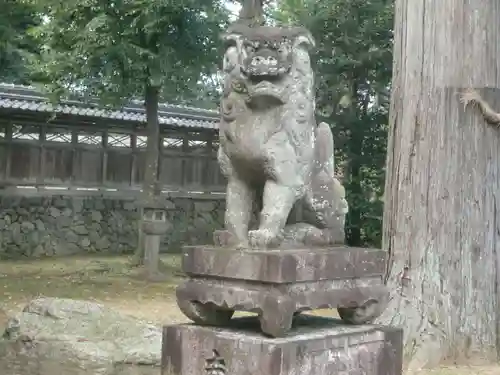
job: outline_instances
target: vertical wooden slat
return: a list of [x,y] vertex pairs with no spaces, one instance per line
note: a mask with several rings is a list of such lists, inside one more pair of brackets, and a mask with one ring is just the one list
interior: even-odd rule
[[130,140],[131,144],[130,144],[132,152],[131,170],[130,173],[130,186],[135,186],[137,183],[136,179],[137,161],[137,135],[135,131],[130,136]]
[[107,179],[108,157],[107,148],[108,150],[108,133],[105,129],[102,134],[102,161],[101,168],[102,176],[101,180],[103,187],[102,185],[103,189],[106,185]]
[[215,185],[215,179],[212,173],[212,159],[213,149],[212,151],[213,143],[213,137],[207,136],[206,150],[205,148],[206,156],[204,163],[205,165],[203,169],[204,170],[203,179],[200,183],[205,190],[207,190],[207,187],[210,186]]
[[71,135],[72,152],[71,172],[70,185],[74,185],[76,182],[77,159],[78,155],[78,131],[76,130],[72,130]]
[[164,161],[163,158],[163,144],[164,134],[159,137],[158,143],[159,142],[157,146],[159,151],[158,154],[157,170],[156,179],[156,183],[161,192],[162,189],[163,191],[163,188],[164,184],[162,184],[160,178],[160,174],[162,169],[162,165]]
[[45,180],[46,168],[46,152],[45,148],[47,126],[44,124],[39,127],[39,159],[37,181],[37,185],[44,185]]
[[187,174],[188,166],[188,162],[186,159],[185,155],[188,154],[189,150],[189,140],[187,136],[187,134],[183,134],[182,141],[183,139],[182,150],[183,154],[182,159],[182,164],[181,162],[182,167],[181,171],[182,179],[182,188],[184,189],[187,187],[188,183],[188,172]]
[[13,135],[13,126],[11,122],[10,121],[6,124],[5,129],[5,139],[7,143],[6,150],[6,157],[5,178],[6,180],[10,178],[11,174],[11,165],[13,141],[12,139]]

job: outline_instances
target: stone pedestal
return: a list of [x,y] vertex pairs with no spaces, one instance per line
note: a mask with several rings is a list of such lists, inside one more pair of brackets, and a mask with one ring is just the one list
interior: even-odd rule
[[162,367],[161,375],[223,375],[227,374],[248,375],[402,375],[402,330],[387,327],[346,325],[339,320],[308,316],[301,316],[294,319],[298,326],[281,338],[265,338],[259,332],[258,321],[254,318],[244,318],[234,319],[224,328],[206,327],[189,324],[164,327],[163,336]]
[[228,248],[205,246],[184,247],[182,267],[189,278],[177,288],[177,301],[182,312],[197,324],[223,326],[227,324],[236,310],[254,312],[259,314],[262,332],[269,336],[280,337],[286,334],[291,328],[294,315],[306,310],[322,308],[336,308],[344,322],[356,324],[367,323],[379,315],[385,306],[387,292],[383,283],[386,261],[386,252],[376,249],[339,247],[308,249],[280,250],[239,250]]

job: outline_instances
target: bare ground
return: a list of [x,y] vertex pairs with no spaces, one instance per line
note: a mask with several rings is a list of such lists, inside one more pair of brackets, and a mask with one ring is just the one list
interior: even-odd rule
[[[174,291],[180,277],[180,256],[164,256],[166,280],[160,283],[149,283],[142,280],[138,269],[130,268],[128,257],[82,257],[54,258],[32,261],[10,261],[0,262],[0,311],[4,310],[9,315],[21,310],[28,300],[41,295],[64,298],[85,299],[99,302],[133,316],[156,323],[165,323],[182,322],[187,320],[178,309],[175,302]],[[447,367],[419,373],[418,375],[500,375],[500,366],[498,367]],[[316,310],[314,314],[331,316],[336,314],[331,310]]]

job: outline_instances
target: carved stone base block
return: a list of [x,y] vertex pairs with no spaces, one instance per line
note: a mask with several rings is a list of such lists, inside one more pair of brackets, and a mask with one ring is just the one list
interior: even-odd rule
[[336,308],[344,321],[353,324],[362,324],[372,321],[384,310],[387,292],[382,280],[385,270],[386,252],[376,249],[365,249],[342,247],[315,249],[271,250],[241,250],[204,246],[184,247],[183,262],[183,271],[190,277],[177,288],[177,302],[182,312],[197,324],[225,326],[229,321],[236,310],[254,312],[259,314],[262,332],[273,337],[281,337],[290,329],[294,316],[303,311],[322,308]]
[[233,319],[227,328],[206,327],[189,324],[164,327],[162,353],[162,375],[335,375],[402,375],[402,329],[374,326],[347,326],[338,320],[308,316],[301,316],[302,324],[282,338],[265,338],[258,331],[258,324],[256,318],[243,318]]

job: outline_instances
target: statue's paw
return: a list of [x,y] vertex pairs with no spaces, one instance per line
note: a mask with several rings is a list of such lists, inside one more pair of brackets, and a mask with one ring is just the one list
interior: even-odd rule
[[272,231],[265,229],[259,229],[257,230],[252,230],[248,232],[248,238],[250,247],[255,249],[266,248],[277,246],[280,240]]
[[249,249],[250,246],[248,242],[247,241],[243,241],[241,242],[240,242],[234,246],[236,250],[244,250]]
[[481,99],[480,95],[479,94],[476,90],[472,89],[467,89],[460,93],[460,101],[463,105],[465,109],[469,104],[469,103],[474,104],[480,101]]
[[242,249],[246,249],[250,246],[247,241],[239,241],[230,231],[226,230],[215,230],[213,234],[213,239],[215,246],[224,247],[229,247],[241,250]]
[[213,234],[213,240],[215,245],[218,246],[223,247],[230,246],[236,242],[233,235],[228,231],[226,230],[215,230]]
[[330,238],[329,231],[327,230],[323,230],[313,227],[308,231],[304,237],[303,241],[305,245],[309,246],[316,247],[326,246],[330,244]]

